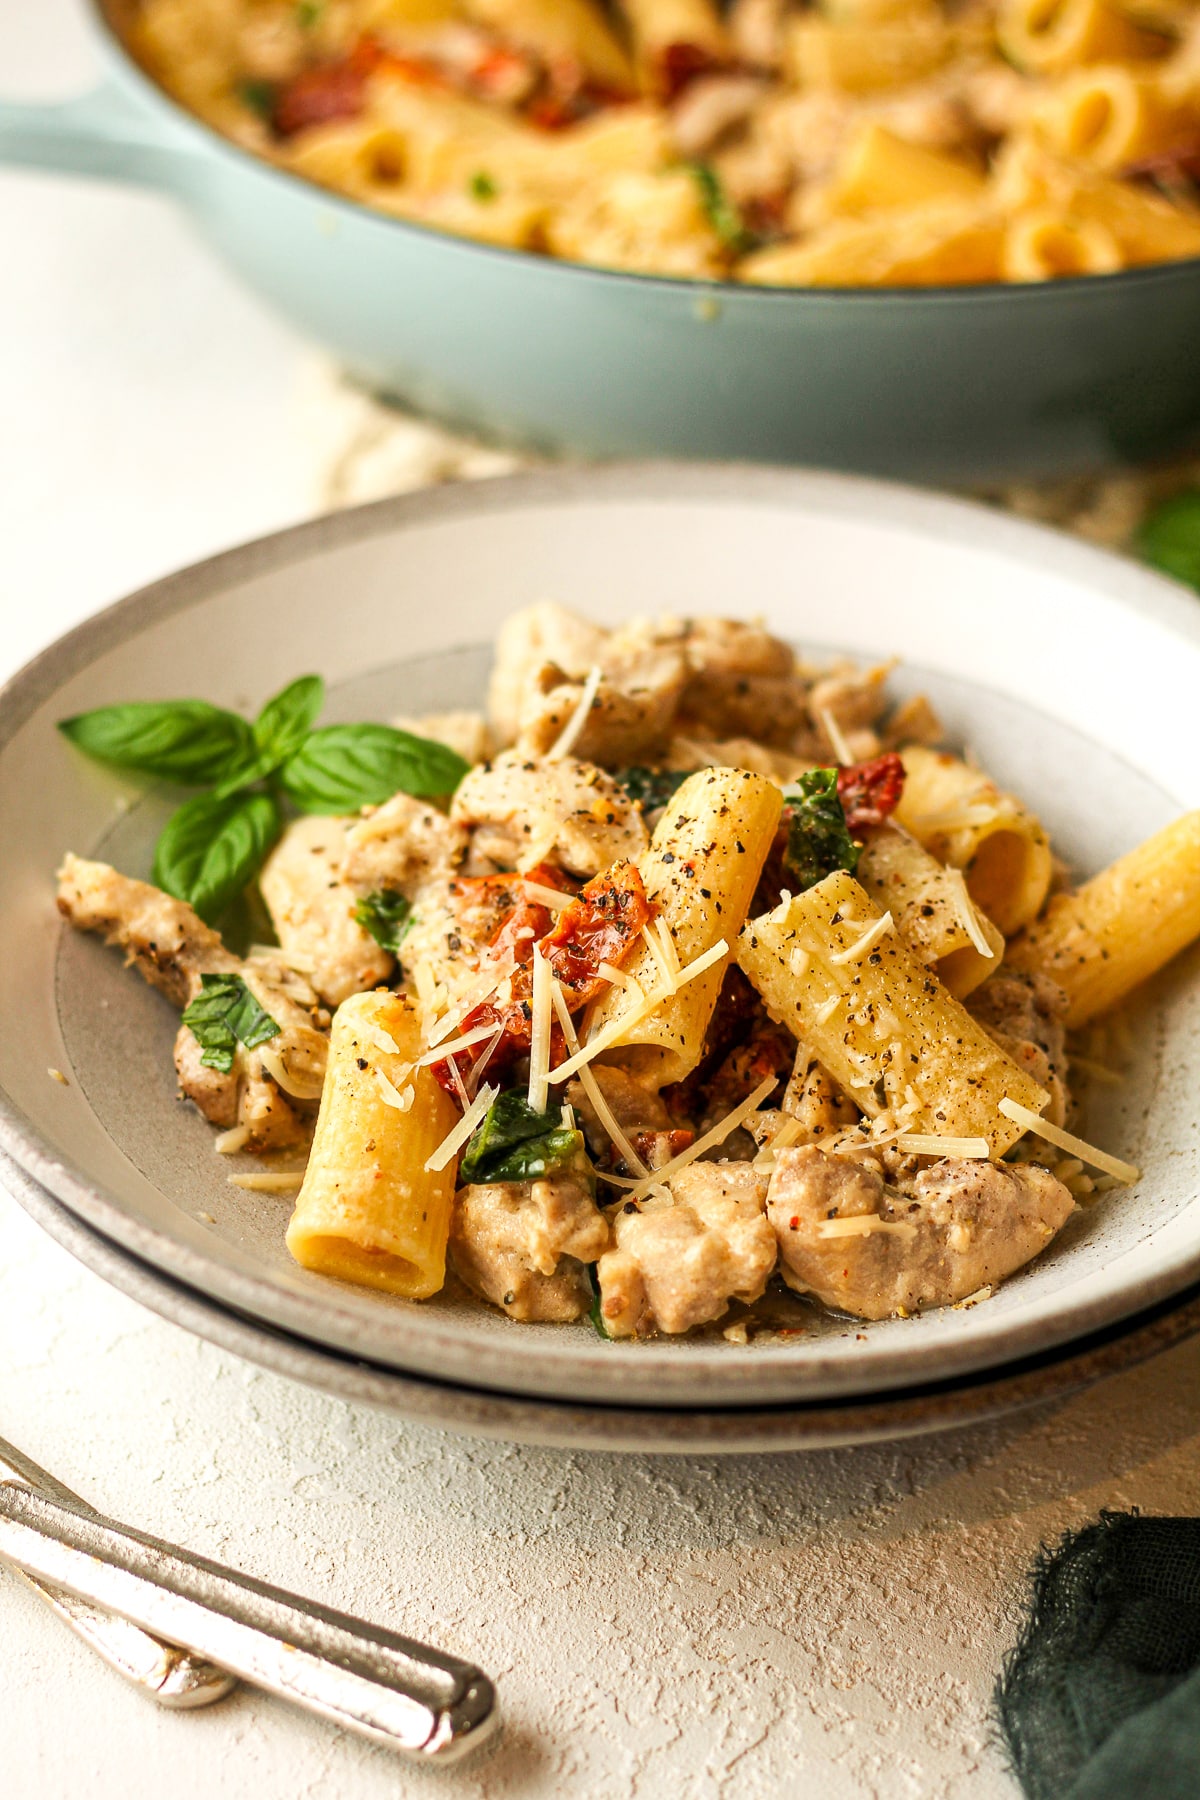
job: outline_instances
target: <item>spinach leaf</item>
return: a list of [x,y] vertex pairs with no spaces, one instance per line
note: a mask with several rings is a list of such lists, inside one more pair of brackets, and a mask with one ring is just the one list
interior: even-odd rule
[[412,923],[412,903],[397,890],[383,889],[368,894],[357,902],[354,913],[355,921],[372,936],[380,946],[394,955],[398,954],[400,945]]
[[376,724],[331,725],[311,732],[298,750],[282,767],[281,780],[287,794],[303,812],[345,814],[369,804],[381,804],[400,790],[419,798],[442,798],[454,792],[470,765],[454,751],[441,744],[392,727]]
[[1146,517],[1135,535],[1134,543],[1139,555],[1148,563],[1200,592],[1200,489],[1191,489],[1163,502]]
[[653,812],[666,806],[678,789],[695,770],[653,770],[638,765],[617,772],[614,778],[633,801],[640,803],[645,812]]
[[161,833],[154,859],[153,880],[161,889],[191,905],[210,925],[256,874],[282,830],[280,807],[272,795],[260,792],[221,797],[211,794],[198,795],[178,809]]
[[202,1047],[201,1063],[226,1074],[231,1070],[238,1041],[251,1049],[279,1034],[279,1025],[261,1006],[242,978],[232,974],[203,974],[201,978],[201,991],[184,1012],[181,1019]]
[[788,820],[788,833],[784,859],[784,867],[796,880],[800,891],[805,891],[837,868],[854,874],[861,850],[851,836],[838,793],[838,772],[836,768],[812,769],[800,776],[796,790],[785,791]]
[[740,209],[728,194],[719,176],[709,163],[694,160],[685,165],[697,186],[702,207],[709,222],[723,247],[733,254],[742,254],[754,247],[757,241],[746,225]]
[[589,1285],[593,1296],[588,1316],[598,1336],[607,1341],[612,1341],[612,1336],[604,1321],[601,1304],[602,1298],[596,1264],[585,1265]]
[[582,1173],[589,1169],[581,1132],[562,1125],[560,1112],[539,1113],[530,1108],[524,1091],[513,1088],[499,1094],[468,1143],[460,1164],[459,1177],[463,1183],[481,1182],[535,1180],[572,1170]]
[[197,784],[218,781],[233,763],[244,758],[254,745],[250,726],[236,715],[199,699],[161,702],[133,702],[99,708],[58,722],[58,729],[87,755],[115,766],[182,783]]
[[247,109],[269,124],[273,123],[278,94],[278,86],[269,80],[245,77],[236,84],[237,97]]
[[216,789],[218,797],[224,797],[269,776],[301,748],[324,704],[325,684],[320,676],[306,675],[292,682],[266,703],[252,727],[251,749],[244,760],[232,768]]

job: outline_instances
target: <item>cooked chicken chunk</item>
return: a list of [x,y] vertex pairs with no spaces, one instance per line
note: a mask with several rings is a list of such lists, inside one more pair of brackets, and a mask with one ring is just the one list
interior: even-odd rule
[[394,888],[415,902],[423,888],[448,881],[462,864],[467,842],[462,828],[432,805],[399,792],[349,825],[339,871],[340,879],[360,894]]
[[1003,1050],[1053,1096],[1046,1116],[1054,1123],[1063,1124],[1067,1109],[1065,1019],[1068,998],[1056,982],[1039,973],[1003,969],[976,989],[968,1001],[968,1009]]
[[597,1272],[601,1290],[601,1316],[613,1337],[647,1336],[657,1331],[675,1335],[721,1317],[732,1298],[750,1302],[760,1297],[777,1258],[774,1236],[763,1214],[765,1180],[747,1164],[695,1163],[669,1182],[674,1205],[657,1211],[618,1213],[614,1227],[615,1246],[600,1259]]
[[827,751],[840,761],[837,744],[831,738],[826,721],[832,719],[855,760],[868,760],[879,754],[881,743],[877,727],[886,709],[885,682],[892,666],[887,662],[865,670],[847,662],[830,670],[814,683],[809,693],[809,709],[814,726],[820,734]]
[[544,666],[552,663],[567,676],[582,680],[592,666],[600,661],[609,635],[607,631],[550,602],[519,610],[506,621],[497,635],[488,698],[488,716],[498,744],[512,745],[519,732],[527,698]]
[[[668,740],[686,678],[686,664],[679,649],[650,647],[633,659],[606,667],[572,748],[579,757],[615,766],[626,766],[657,759]],[[556,664],[545,664],[531,684],[522,712],[517,747],[531,756],[548,753],[572,719],[582,699],[585,683],[568,678]]]
[[595,766],[569,758],[549,762],[510,751],[472,771],[461,783],[452,803],[451,819],[458,828],[472,831],[472,856],[490,861],[500,869],[527,868],[543,860],[556,861],[572,874],[591,877],[619,860],[635,858],[649,842],[641,811],[613,779]]
[[263,868],[259,883],[281,946],[310,974],[313,987],[321,998],[334,1008],[351,995],[387,981],[394,960],[355,919],[356,891],[339,877],[354,819],[307,815],[291,823]]
[[736,128],[746,124],[767,90],[763,81],[757,77],[738,74],[718,74],[691,81],[671,109],[670,124],[672,139],[680,155],[689,159],[703,158],[719,141]]
[[[658,1092],[618,1067],[597,1063],[592,1064],[592,1076],[618,1124],[629,1133],[670,1131],[671,1121],[667,1109]],[[611,1140],[582,1083],[577,1078],[568,1083],[566,1098],[575,1110],[593,1155],[606,1155],[611,1148]]]
[[[767,1216],[778,1240],[781,1269],[790,1286],[814,1294],[832,1308],[870,1320],[951,1304],[1003,1279],[1041,1253],[1073,1211],[1074,1201],[1064,1186],[1042,1168],[945,1158],[922,1171],[905,1194],[886,1188],[878,1165],[867,1158],[853,1160],[831,1157],[810,1145],[779,1152],[767,1195]],[[861,1234],[834,1234],[834,1222],[858,1217],[878,1221]]]
[[450,1252],[455,1269],[466,1285],[518,1321],[568,1322],[578,1318],[591,1306],[592,1296],[584,1265],[595,1262],[609,1244],[609,1228],[586,1183],[570,1175],[531,1182],[510,1182],[470,1185],[456,1193],[450,1239]]
[[759,625],[713,618],[688,621],[682,645],[690,669],[678,712],[678,728],[686,733],[692,727],[714,737],[748,737],[765,744],[789,746],[798,730],[806,725],[805,684],[791,648]]
[[102,933],[106,942],[121,947],[147,980],[182,1009],[200,992],[202,974],[238,974],[281,1031],[260,1050],[237,1049],[232,1070],[226,1075],[202,1065],[197,1041],[185,1026],[180,1031],[174,1052],[181,1090],[213,1124],[227,1127],[239,1122],[250,1128],[247,1150],[264,1150],[302,1141],[308,1130],[305,1102],[296,1095],[284,1096],[261,1051],[302,1094],[316,1096],[325,1066],[328,1040],[314,1022],[316,1000],[307,1006],[293,999],[265,962],[237,959],[192,909],[151,885],[122,876],[108,865],[68,855],[59,871],[58,908],[78,929]]

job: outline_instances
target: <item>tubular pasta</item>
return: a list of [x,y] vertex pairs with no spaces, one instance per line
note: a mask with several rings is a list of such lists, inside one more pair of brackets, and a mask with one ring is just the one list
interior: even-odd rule
[[837,871],[771,913],[747,922],[738,940],[737,959],[775,1020],[789,1029],[867,1116],[905,1112],[907,1131],[936,1136],[986,1138],[992,1157],[1001,1157],[1023,1133],[997,1109],[1005,1096],[1040,1114],[1051,1096],[1017,1066],[892,931],[859,956],[841,960],[881,917],[865,890],[845,871]]
[[[724,938],[730,943],[745,918],[783,808],[781,791],[766,778],[736,769],[714,767],[690,776],[675,793],[638,864],[647,895],[658,907],[658,922],[667,929],[680,964],[688,964]],[[723,958],[639,1020],[608,1058],[626,1063],[648,1082],[660,1086],[681,1080],[696,1066],[727,962]],[[618,989],[607,996],[591,1022],[591,1033],[610,1027],[637,1007],[636,995],[629,989]],[[660,980],[652,952],[644,945],[624,962],[622,971],[650,992]]]
[[1179,818],[1072,893],[1055,896],[1043,917],[1012,944],[1010,955],[1011,966],[1050,975],[1068,994],[1068,1025],[1079,1026],[1111,1009],[1200,935],[1200,811]]
[[973,918],[979,935],[986,941],[992,955],[985,955],[973,940],[964,915],[973,905],[959,871],[946,868],[903,829],[890,825],[867,832],[856,878],[879,908],[891,913],[900,936],[921,962],[933,967],[946,989],[961,1000],[1000,966],[1005,940],[993,922],[975,908]]
[[1037,916],[1046,897],[1053,869],[1048,836],[1035,816],[1017,798],[1000,790],[988,777],[955,756],[913,744],[901,751],[906,773],[904,792],[893,817],[940,861],[962,870],[972,899],[1006,937]]
[[[430,1297],[443,1287],[455,1165],[433,1174],[424,1165],[457,1121],[457,1111],[428,1068],[413,1068],[422,1048],[418,1013],[412,1002],[385,989],[353,996],[340,1007],[334,1018],[327,1075],[310,1159],[287,1235],[287,1246],[297,1262],[314,1271],[414,1299]],[[398,1046],[395,1054],[382,1050],[376,1038],[382,1031]],[[407,1112],[399,1110],[393,1096],[413,1090]]]

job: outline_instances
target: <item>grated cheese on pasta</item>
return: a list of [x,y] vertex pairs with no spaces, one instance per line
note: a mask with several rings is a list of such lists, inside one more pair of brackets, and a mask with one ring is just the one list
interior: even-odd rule
[[1120,1183],[1130,1184],[1140,1179],[1140,1169],[1095,1147],[1016,1102],[1006,1097],[999,1102],[998,1110],[1008,1118],[1058,1148],[1064,1150],[1113,1177]]
[[546,761],[562,760],[569,756],[584,728],[602,679],[602,671],[598,665],[593,665],[589,672],[578,702],[559,737],[546,754]]
[[488,1085],[483,1087],[456,1124],[426,1161],[424,1167],[427,1172],[437,1172],[444,1168],[468,1140],[485,1115],[499,1092],[498,1086]]

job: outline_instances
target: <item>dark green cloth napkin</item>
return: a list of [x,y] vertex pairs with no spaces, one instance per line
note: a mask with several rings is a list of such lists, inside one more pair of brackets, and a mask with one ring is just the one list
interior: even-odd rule
[[1001,1728],[1016,1774],[1030,1800],[1200,1800],[1200,1520],[1108,1513],[1042,1556],[1035,1569],[1031,1614],[1000,1678],[996,1699]]

